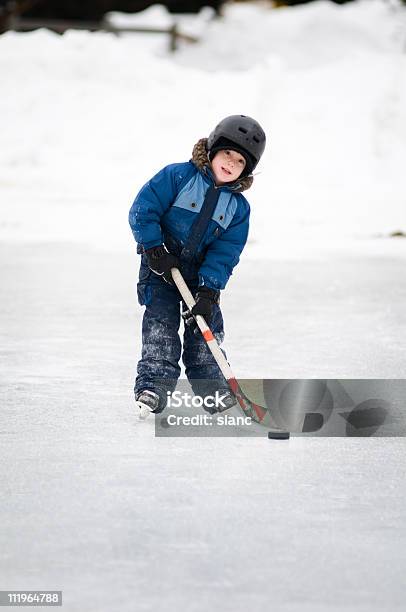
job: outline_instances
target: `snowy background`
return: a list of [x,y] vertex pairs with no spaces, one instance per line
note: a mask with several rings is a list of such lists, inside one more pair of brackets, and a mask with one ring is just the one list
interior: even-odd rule
[[[328,2],[272,10],[259,3],[226,6],[224,19],[209,21],[210,9],[179,23],[183,31],[201,34],[200,44],[185,44],[174,56],[167,53],[167,36],[126,35],[119,38],[109,34],[70,31],[62,37],[44,30],[24,34],[10,32],[0,37],[2,144],[0,152],[1,176],[1,239],[20,241],[76,241],[110,249],[131,249],[125,218],[129,205],[141,185],[165,164],[190,159],[193,143],[210,132],[222,116],[242,112],[254,116],[265,126],[269,143],[250,194],[253,212],[250,243],[244,257],[288,257],[302,245],[340,245],[356,238],[358,247],[373,251],[391,249],[403,254],[404,245],[388,246],[371,240],[394,230],[406,231],[404,153],[406,134],[406,15],[403,7],[376,0],[338,6]],[[112,22],[167,26],[174,20],[161,5],[134,16],[111,15]]]
[[[240,378],[400,378],[406,376],[405,238],[389,238],[391,231],[406,232],[406,176],[404,170],[406,134],[406,11],[396,1],[366,0],[340,6],[324,2],[271,11],[266,3],[229,4],[221,20],[212,20],[210,11],[179,19],[182,30],[199,35],[202,41],[169,55],[167,37],[70,32],[61,37],[46,31],[0,35],[0,244],[1,468],[0,589],[63,589],[66,611],[143,610],[273,610],[277,612],[403,610],[405,597],[405,447],[403,439],[327,439],[295,438],[279,444],[263,439],[155,439],[153,423],[138,424],[133,415],[132,384],[140,347],[141,309],[136,302],[137,256],[127,220],[128,209],[141,185],[165,164],[190,159],[192,145],[228,113],[251,114],[265,126],[269,144],[249,196],[253,213],[249,243],[223,297],[227,351],[233,371]],[[111,15],[113,22],[165,25],[174,19],[160,6],[135,16]]]

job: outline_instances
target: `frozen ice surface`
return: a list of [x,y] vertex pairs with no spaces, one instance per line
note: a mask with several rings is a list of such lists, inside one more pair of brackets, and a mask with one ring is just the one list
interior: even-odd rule
[[[1,425],[0,589],[62,589],[66,612],[181,610],[225,612],[268,609],[284,612],[404,610],[406,555],[405,512],[405,441],[401,438],[293,438],[288,442],[273,442],[266,439],[155,438],[153,422],[136,422],[131,389],[139,345],[141,309],[135,299],[136,256],[101,252],[74,245],[10,245],[1,249]],[[267,367],[261,360],[266,353],[251,330],[251,300],[240,303],[245,316],[229,302],[224,304],[233,368],[246,376],[285,371],[292,375],[361,375],[366,372],[362,359],[372,347],[364,332],[377,329],[381,311],[386,312],[379,333],[404,339],[402,264],[391,258],[377,261],[364,257],[353,262],[363,283],[356,294],[350,263],[336,259],[334,267],[337,281],[334,302],[339,301],[352,335],[343,337],[343,322],[334,326],[330,294],[325,292],[325,262],[302,262],[299,268],[282,262],[274,266],[246,263],[240,266],[232,291],[242,296],[244,287],[270,317],[260,338],[268,351]],[[394,375],[403,376],[402,346],[383,342],[370,366],[375,376],[387,373],[386,362],[399,363]],[[269,298],[262,300],[256,279],[267,274],[269,287],[278,286],[279,305]],[[329,340],[341,350],[330,352],[322,348],[327,329]],[[308,330],[309,311],[320,324]],[[235,334],[244,341],[244,354],[239,353]],[[289,332],[289,349],[277,346]],[[298,336],[301,320],[308,333]],[[308,293],[318,298],[310,308]],[[379,277],[380,292],[373,291]],[[398,286],[395,301],[392,286]],[[353,322],[351,312],[360,314]]]

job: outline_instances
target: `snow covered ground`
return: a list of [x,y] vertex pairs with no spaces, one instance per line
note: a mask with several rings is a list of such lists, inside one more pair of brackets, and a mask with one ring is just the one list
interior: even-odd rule
[[[137,259],[126,216],[134,195],[151,174],[167,163],[189,159],[193,144],[227,114],[244,112],[258,118],[269,134],[269,144],[251,193],[252,223],[249,244],[223,298],[227,352],[234,371],[240,378],[406,378],[405,238],[388,238],[391,231],[406,230],[404,157],[406,137],[406,12],[397,2],[366,0],[341,6],[323,2],[271,11],[265,3],[227,6],[223,20],[210,21],[206,10],[195,20],[181,18],[185,30],[201,33],[201,42],[168,55],[166,38],[71,32],[61,37],[45,31],[0,36],[1,115],[0,180],[0,353],[1,357],[0,468],[0,589],[63,589],[66,611],[149,610],[274,610],[280,612],[403,611],[405,598],[405,444],[403,438],[347,439],[297,437],[278,443],[262,439],[203,439],[153,438],[153,423],[137,424],[132,409],[132,383],[139,351],[141,310],[136,301]],[[168,23],[171,18],[160,6],[134,18],[147,25]]]

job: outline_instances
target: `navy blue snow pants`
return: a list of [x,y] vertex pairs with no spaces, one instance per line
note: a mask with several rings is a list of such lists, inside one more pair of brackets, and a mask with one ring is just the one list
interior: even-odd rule
[[[186,375],[191,384],[194,393],[203,397],[215,394],[216,390],[221,392],[228,389],[227,383],[201,334],[196,335],[188,325],[184,325],[183,346],[183,356],[181,340],[179,336],[180,314],[186,307],[176,286],[169,284],[149,269],[143,255],[140,271],[139,281],[137,286],[138,300],[141,305],[146,305],[142,323],[142,355],[137,367],[137,375],[134,388],[135,394],[145,389],[153,390],[160,395],[160,410],[166,406],[167,392],[174,391],[180,372],[179,360],[182,354]],[[209,327],[220,344],[224,337],[223,319],[219,304],[214,304],[213,315]],[[197,282],[187,281],[189,288],[194,296],[197,288]]]

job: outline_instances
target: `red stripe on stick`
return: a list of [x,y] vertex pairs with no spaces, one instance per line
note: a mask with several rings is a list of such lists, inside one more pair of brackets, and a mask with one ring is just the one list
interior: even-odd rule
[[247,399],[239,386],[238,382],[235,378],[231,378],[227,381],[231,389],[236,396],[239,403],[240,403],[241,407],[247,409],[252,408],[255,412],[261,422],[264,418],[267,412],[262,407]]
[[236,394],[239,392],[239,386],[235,378],[231,378],[227,381],[232,391]]
[[211,331],[210,330],[206,330],[203,334],[204,339],[208,342],[209,341],[214,340],[214,337]]

